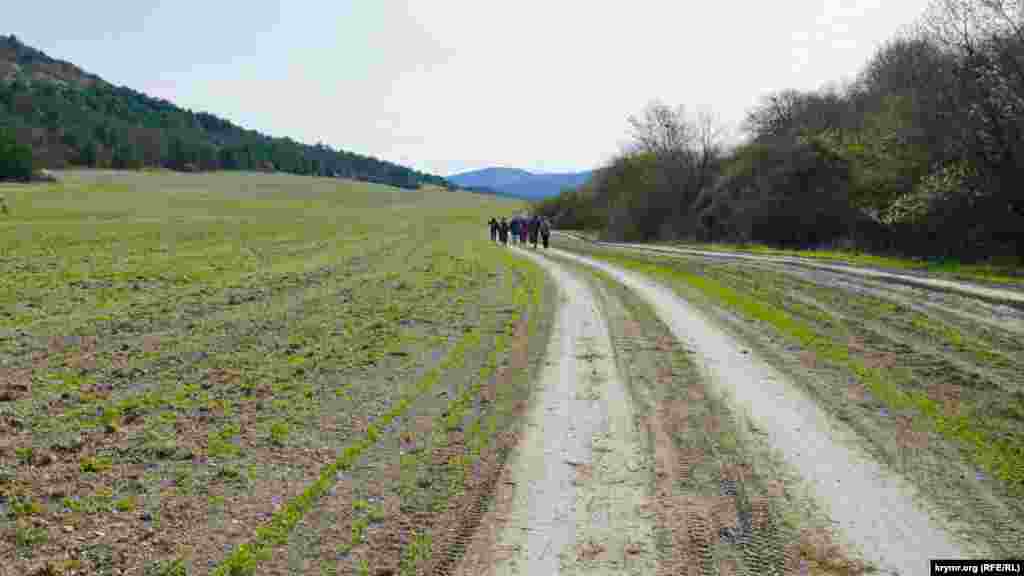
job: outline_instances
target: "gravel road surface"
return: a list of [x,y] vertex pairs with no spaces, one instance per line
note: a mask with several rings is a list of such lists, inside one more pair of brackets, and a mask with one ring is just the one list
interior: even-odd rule
[[762,432],[803,479],[809,490],[838,526],[848,545],[890,574],[918,574],[928,569],[928,559],[975,556],[986,551],[970,549],[965,543],[957,541],[924,506],[909,483],[887,471],[858,448],[853,432],[831,418],[805,393],[787,380],[782,374],[713,324],[706,315],[666,288],[642,276],[599,261],[560,250],[554,250],[557,254],[604,271],[651,303],[661,318],[684,344],[696,350],[709,383],[717,387],[734,403],[738,413],[746,416],[753,427]]
[[511,477],[515,485],[512,507],[496,546],[514,552],[498,562],[493,573],[500,575],[615,574],[653,575],[656,570],[652,523],[639,512],[646,497],[649,460],[640,434],[635,427],[631,400],[618,375],[605,319],[589,286],[561,266],[526,249],[516,249],[544,267],[558,283],[561,297],[546,366],[540,378],[518,451],[511,456]]

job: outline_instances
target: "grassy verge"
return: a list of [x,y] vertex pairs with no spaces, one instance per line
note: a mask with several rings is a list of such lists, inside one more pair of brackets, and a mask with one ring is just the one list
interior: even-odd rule
[[[784,249],[755,244],[709,243],[698,243],[687,242],[670,244],[674,246],[701,250],[750,254],[756,255],[802,257],[827,263],[869,267],[893,271],[903,271],[924,272],[938,276],[968,281],[976,281],[1013,287],[1024,287],[1024,269],[1020,262],[1005,258],[981,263],[966,263],[954,258],[915,259],[873,254],[855,250],[817,249]],[[566,231],[596,241],[600,235],[595,231]]]
[[574,249],[657,279],[717,317],[734,335],[745,340],[799,383],[827,410],[857,431],[875,457],[915,482],[950,523],[970,541],[991,544],[993,550],[1012,551],[1024,543],[1024,535],[1014,527],[1024,515],[1020,502],[1022,491],[1022,434],[1018,412],[1024,408],[1018,382],[1012,377],[1022,369],[1006,347],[986,350],[973,333],[959,332],[933,317],[919,318],[907,307],[888,307],[878,321],[864,320],[862,308],[873,304],[859,295],[820,287],[812,289],[795,280],[737,264],[710,263],[699,259],[635,254],[574,243]]
[[872,367],[850,354],[848,348],[818,334],[807,323],[796,320],[783,310],[732,289],[709,277],[695,274],[670,266],[653,264],[618,255],[605,255],[603,259],[632,270],[673,283],[681,282],[698,290],[718,304],[738,312],[744,316],[770,325],[780,333],[814,352],[821,359],[845,367],[865,384],[877,398],[892,410],[917,409],[937,431],[946,437],[960,442],[966,447],[971,457],[979,466],[1024,494],[1024,444],[999,437],[993,432],[985,430],[978,424],[979,419],[969,406],[961,405],[961,413],[953,417],[945,415],[938,403],[919,392],[906,392],[882,369]]
[[735,252],[760,255],[801,257],[836,264],[843,264],[876,268],[885,270],[926,272],[937,276],[963,280],[1007,285],[1017,287],[1024,286],[1024,269],[1019,262],[1000,260],[984,263],[964,263],[957,259],[951,258],[919,260],[873,254],[857,251],[835,250],[796,250],[782,249],[753,244],[738,245],[728,244],[701,244],[685,243],[678,246],[703,250]]

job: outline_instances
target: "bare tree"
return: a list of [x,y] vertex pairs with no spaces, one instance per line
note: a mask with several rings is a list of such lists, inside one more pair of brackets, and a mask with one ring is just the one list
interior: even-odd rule
[[804,94],[796,90],[789,89],[763,96],[759,105],[752,109],[747,115],[743,124],[744,130],[755,139],[765,137],[782,135],[790,130],[795,124],[804,100]]
[[[1021,18],[1024,0],[935,0],[922,22],[922,31],[926,37],[953,55],[956,62],[958,107],[966,113],[960,120],[969,128],[963,132],[965,151],[987,172],[1004,177],[1016,178],[1024,147],[1024,31]],[[1024,208],[1017,193],[1016,209],[1024,215]]]
[[671,107],[659,101],[652,101],[640,115],[628,117],[632,141],[626,153],[633,157],[634,173],[641,175],[642,188],[634,184],[635,191],[630,201],[643,204],[649,209],[642,227],[646,233],[662,237],[675,237],[692,232],[695,221],[691,214],[693,204],[701,189],[710,183],[723,147],[724,129],[712,114],[705,112],[690,116],[683,106]]
[[693,130],[686,120],[685,108],[681,106],[673,108],[659,101],[652,101],[645,109],[640,117],[631,116],[627,119],[631,128],[630,133],[637,151],[653,154],[661,158],[670,158],[681,154],[690,147],[694,137]]

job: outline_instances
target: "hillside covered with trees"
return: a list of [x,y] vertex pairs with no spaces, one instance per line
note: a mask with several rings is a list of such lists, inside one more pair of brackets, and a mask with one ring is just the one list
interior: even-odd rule
[[228,170],[259,170],[342,177],[412,188],[425,184],[449,186],[445,179],[384,161],[321,145],[307,145],[288,138],[274,138],[239,126],[211,114],[183,109],[165,100],[152,98],[129,88],[114,86],[64,61],[58,61],[12,37],[0,37],[0,129],[22,146],[30,146],[34,168],[59,168],[77,166],[127,169],[158,167],[187,171]]
[[691,116],[684,108],[654,102],[638,117],[630,118],[633,146],[598,171],[588,184],[538,204],[537,210],[553,218],[557,227],[598,229],[609,240],[679,240],[753,242],[795,247],[843,247],[915,255],[975,257],[1024,255],[1024,4],[1021,0],[936,0],[913,28],[879,49],[848,86],[807,92],[790,89],[767,95],[745,118],[746,141],[730,150],[723,145],[722,131],[710,115]]

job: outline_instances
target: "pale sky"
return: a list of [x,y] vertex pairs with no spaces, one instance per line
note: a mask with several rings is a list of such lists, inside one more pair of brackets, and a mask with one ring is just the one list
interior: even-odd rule
[[878,46],[923,14],[928,0],[715,1],[387,0],[352,2],[341,0],[119,0],[11,2],[3,8],[0,34],[11,34],[54,57],[67,60],[118,85],[124,85],[193,110],[210,112],[252,129],[312,144],[319,142],[442,175],[491,166],[507,166],[549,172],[593,169],[616,153],[627,132],[626,119],[654,99],[712,113],[733,130],[763,94],[786,88],[811,89],[853,77]]

